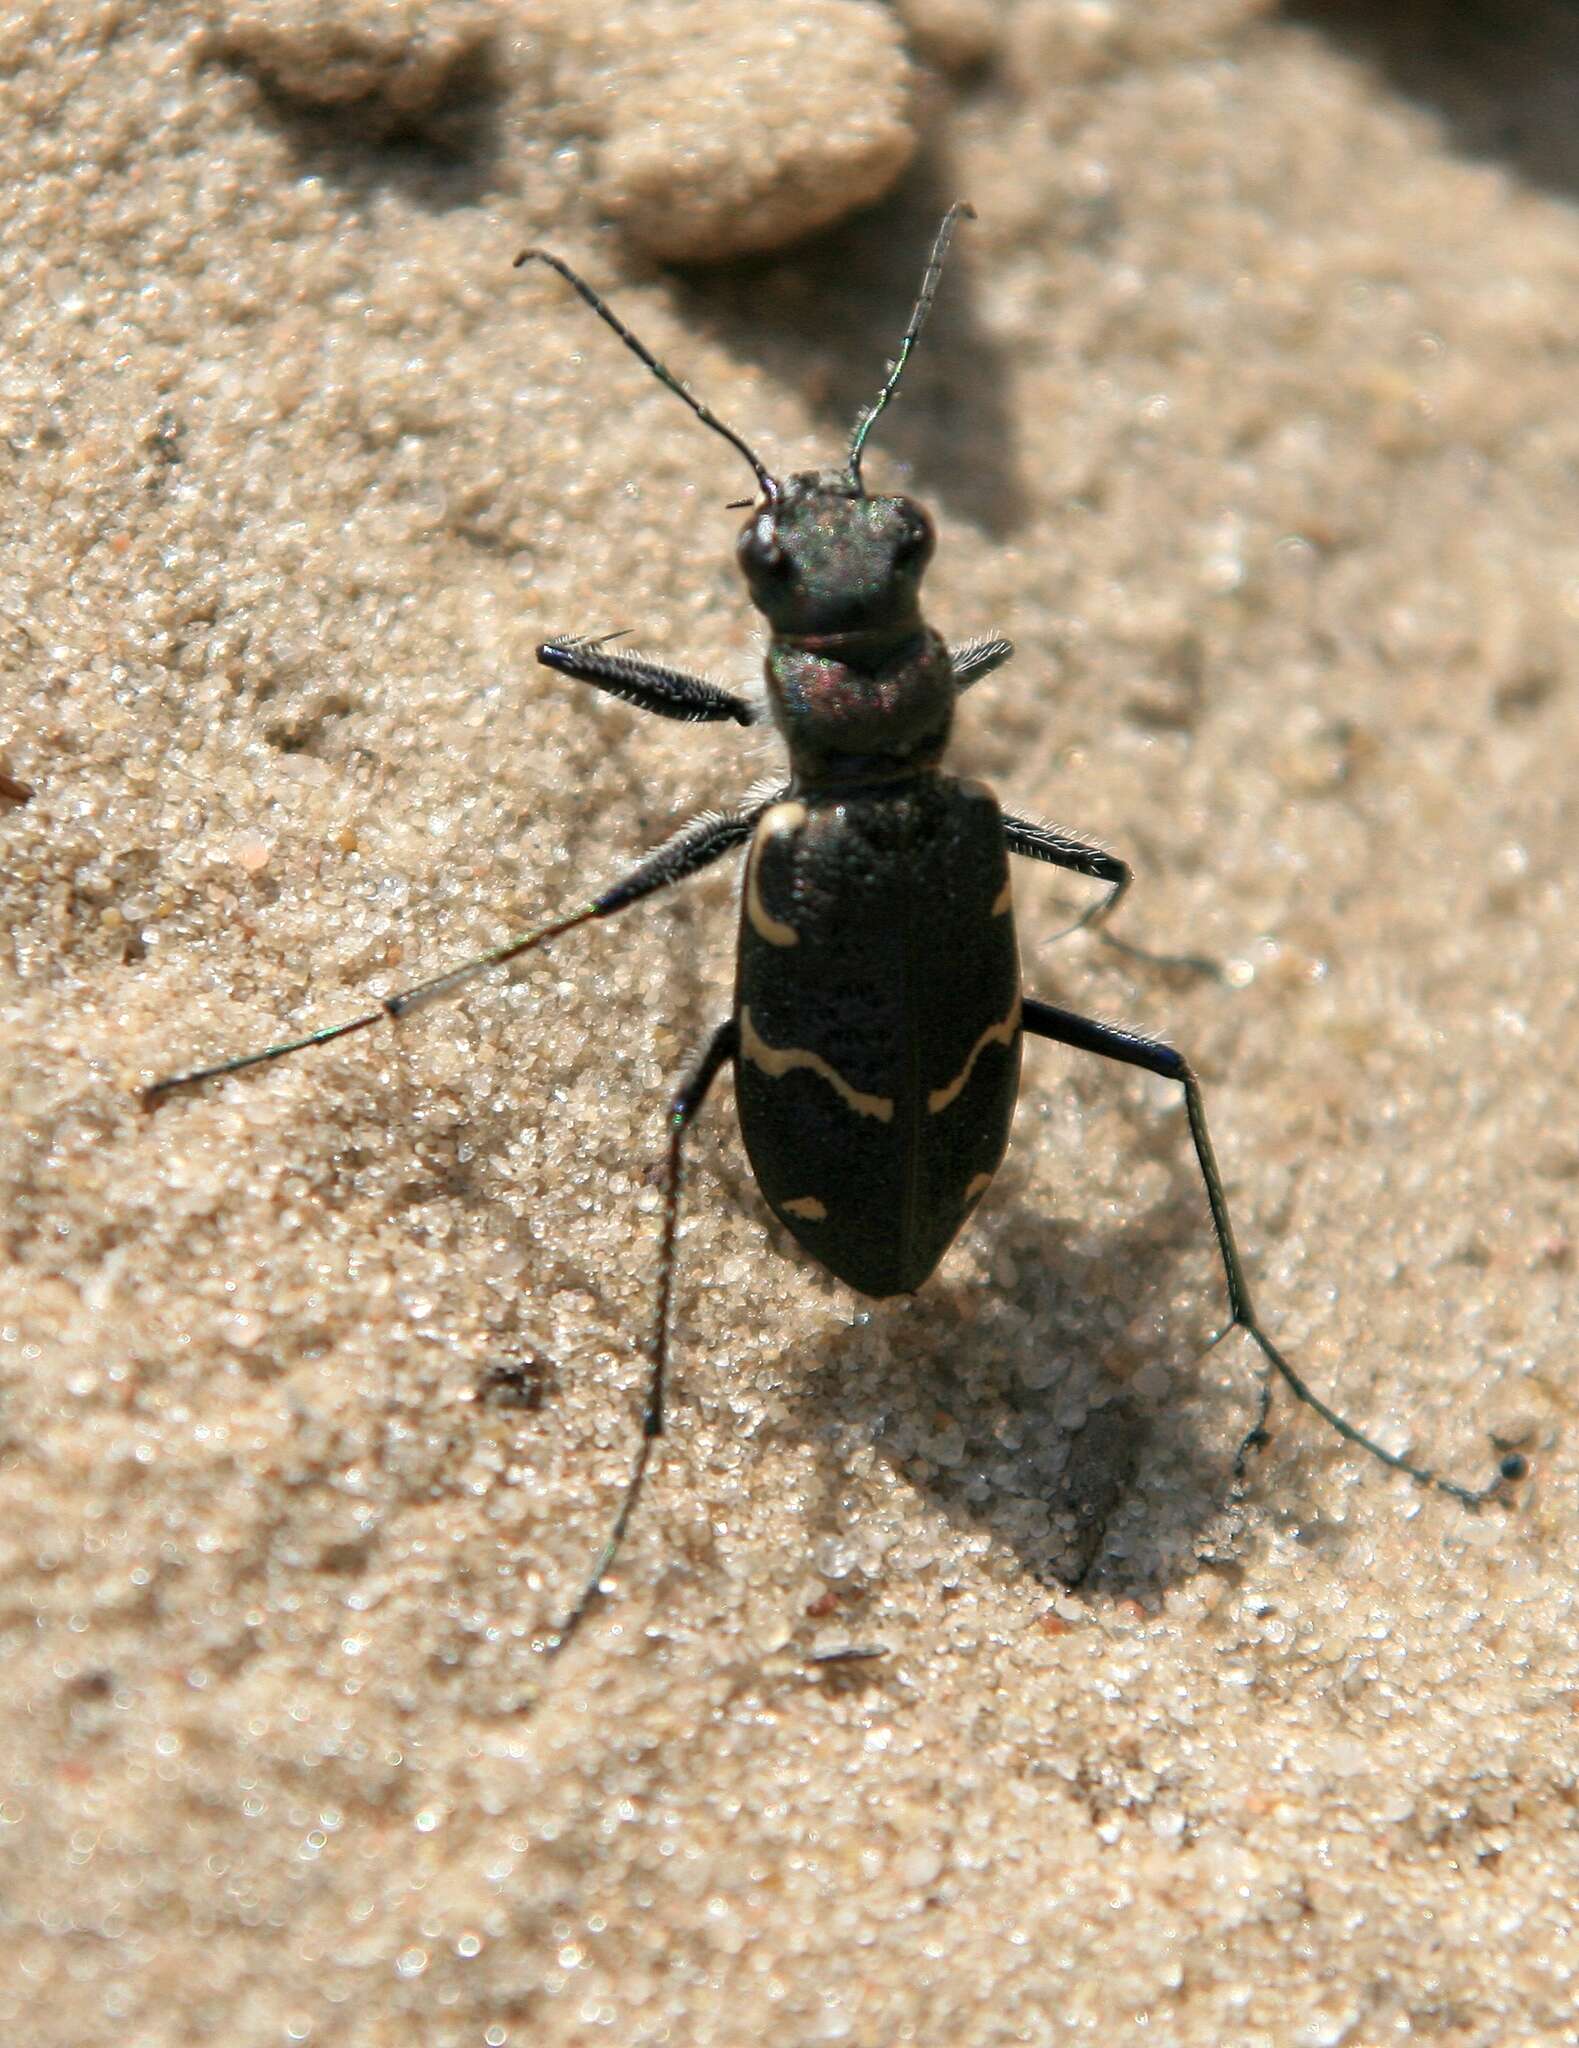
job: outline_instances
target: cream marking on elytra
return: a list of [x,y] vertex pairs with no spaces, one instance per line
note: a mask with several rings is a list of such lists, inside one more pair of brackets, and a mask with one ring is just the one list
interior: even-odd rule
[[990,916],[997,917],[1011,912],[1013,902],[1012,885],[1010,878],[1006,875],[1003,886],[992,906]]
[[980,1055],[990,1043],[996,1042],[1008,1048],[1021,1027],[1021,996],[1017,990],[1006,1017],[999,1023],[988,1027],[976,1041],[958,1075],[945,1087],[932,1091],[928,1097],[929,1112],[937,1113],[947,1108],[962,1092]]
[[803,1068],[826,1080],[851,1110],[885,1123],[893,1121],[894,1099],[865,1093],[856,1090],[817,1053],[799,1048],[775,1048],[766,1043],[756,1032],[748,1005],[739,1012],[740,1054],[771,1078],[780,1078],[794,1070]]
[[967,1185],[964,1196],[964,1206],[968,1207],[976,1202],[992,1183],[994,1176],[990,1171],[976,1174]]
[[814,1196],[810,1195],[784,1202],[780,1205],[785,1213],[811,1221],[821,1221],[826,1219],[828,1212],[824,1203]]
[[766,942],[783,948],[798,944],[799,936],[793,926],[775,918],[768,912],[761,898],[759,880],[760,851],[768,838],[798,829],[806,821],[806,806],[797,802],[783,802],[770,807],[759,822],[747,869],[745,902],[747,918],[753,930]]

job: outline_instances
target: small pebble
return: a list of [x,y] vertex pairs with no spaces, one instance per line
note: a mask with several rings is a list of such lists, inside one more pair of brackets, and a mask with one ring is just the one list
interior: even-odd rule
[[894,16],[865,0],[811,0],[791,10],[752,4],[729,9],[692,0],[657,0],[642,9],[601,11],[567,5],[559,27],[561,89],[580,99],[583,115],[599,134],[595,178],[597,202],[656,260],[687,263],[715,262],[785,246],[883,197],[910,161],[919,139],[910,119],[914,74]]
[[392,127],[432,110],[451,87],[458,67],[475,58],[496,28],[491,10],[467,0],[264,0],[232,10],[212,35],[211,46],[221,57],[255,72],[273,91],[315,108],[358,106],[378,125]]

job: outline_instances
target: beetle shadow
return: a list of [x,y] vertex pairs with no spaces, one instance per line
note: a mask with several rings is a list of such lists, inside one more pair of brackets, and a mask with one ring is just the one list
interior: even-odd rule
[[1528,182],[1568,197],[1579,191],[1579,127],[1572,116],[1579,85],[1579,17],[1569,0],[1415,0],[1408,7],[1377,7],[1372,0],[1283,0],[1282,18],[1316,31],[1370,65],[1404,98],[1433,107],[1443,120],[1453,147],[1466,156],[1505,163]]
[[[955,1527],[986,1530],[1042,1585],[1150,1600],[1210,1564],[1228,1561],[1235,1521],[1229,1498],[1234,1454],[1255,1416],[1259,1382],[1255,1357],[1242,1337],[1211,1347],[1227,1316],[1222,1281],[1194,1161],[1170,1163],[1164,1188],[1146,1208],[1096,1230],[1081,1216],[1046,1214],[1032,1202],[1011,1162],[1008,1189],[980,1225],[985,1276],[970,1283],[935,1278],[918,1296],[882,1305],[828,1336],[812,1365],[792,1379],[792,1424],[810,1437],[875,1444],[899,1485],[915,1485]],[[838,1477],[829,1471],[823,1534],[837,1534]],[[1176,1313],[1176,1297],[1187,1289],[1196,1299]]]
[[[910,318],[929,250],[947,208],[961,196],[945,165],[935,158],[918,166],[889,198],[786,253],[681,273],[680,305],[684,322],[715,332],[738,359],[756,362],[771,383],[802,391],[819,417],[820,466],[841,465],[857,418],[876,396]],[[1024,524],[1028,501],[1016,461],[1002,350],[974,314],[971,223],[959,223],[938,293],[895,400],[885,411],[867,452],[872,486],[881,489],[909,478],[910,489],[998,539]],[[783,458],[769,448],[764,457],[776,469]]]

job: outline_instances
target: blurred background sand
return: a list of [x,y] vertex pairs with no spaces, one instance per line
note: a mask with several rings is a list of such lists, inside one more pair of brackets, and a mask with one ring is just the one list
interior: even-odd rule
[[[83,1],[4,17],[0,767],[32,800],[0,797],[4,1424],[0,1590],[0,2032],[30,2044],[865,2042],[1500,2043],[1574,2038],[1575,1587],[1572,1413],[1579,410],[1575,405],[1579,32],[1564,6],[1377,10],[1253,0],[691,6],[281,5],[186,16]],[[606,1605],[548,1675],[536,1651],[592,1562],[630,1456],[655,1253],[664,1090],[730,1000],[733,878],[724,873],[564,943],[454,1005],[142,1115],[137,1090],[160,1074],[333,1020],[579,900],[693,809],[728,799],[773,764],[761,737],[657,723],[534,666],[545,633],[623,629],[658,656],[743,682],[760,652],[730,551],[748,474],[548,274],[511,275],[524,242],[560,251],[779,468],[833,460],[899,337],[938,215],[961,194],[978,207],[867,470],[938,514],[929,614],[954,640],[1001,628],[1020,652],[962,707],[955,765],[1135,862],[1127,935],[1223,960],[1227,987],[1138,969],[1083,938],[1044,947],[1079,899],[1059,876],[1020,877],[1027,981],[1053,998],[1169,1035],[1197,1061],[1262,1311],[1312,1381],[1386,1441],[1474,1483],[1508,1442],[1536,1465],[1513,1505],[1474,1517],[1355,1456],[1286,1401],[1242,1513],[1223,1506],[1255,1379],[1242,1343],[1205,1353],[1223,1292],[1174,1091],[1033,1047],[1010,1163],[936,1281],[914,1302],[871,1306],[789,1254],[750,1184],[723,1087],[699,1130],[683,1232],[672,1429]],[[888,1652],[861,1667],[807,1661],[848,1645]]]

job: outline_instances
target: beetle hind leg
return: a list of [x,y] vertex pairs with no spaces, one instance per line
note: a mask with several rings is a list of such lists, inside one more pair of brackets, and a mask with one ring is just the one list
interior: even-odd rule
[[569,1613],[545,1646],[548,1655],[558,1655],[602,1596],[602,1583],[618,1552],[641,1494],[654,1444],[665,1428],[666,1379],[675,1256],[685,1137],[721,1068],[735,1059],[738,1043],[738,1025],[733,1015],[715,1031],[700,1059],[674,1096],[670,1110],[655,1318],[649,1356],[649,1375],[640,1442],[617,1513],[587,1581]]
[[1027,1033],[1141,1069],[1179,1083],[1183,1089],[1193,1146],[1205,1189],[1229,1297],[1230,1319],[1213,1344],[1238,1327],[1256,1345],[1262,1357],[1262,1386],[1256,1416],[1236,1455],[1233,1469],[1235,1492],[1242,1489],[1251,1455],[1265,1444],[1274,1371],[1302,1404],[1312,1409],[1344,1440],[1421,1485],[1446,1493],[1472,1509],[1499,1495],[1508,1483],[1524,1475],[1522,1458],[1504,1457],[1489,1483],[1472,1489],[1385,1449],[1317,1395],[1286,1358],[1258,1318],[1235,1239],[1222,1180],[1208,1130],[1201,1091],[1193,1071],[1181,1053],[1158,1041],[1026,998],[1022,1026]]

